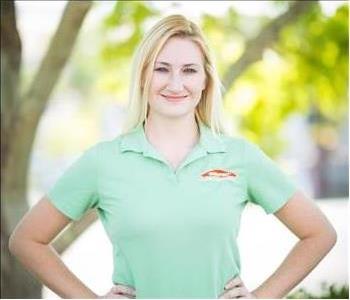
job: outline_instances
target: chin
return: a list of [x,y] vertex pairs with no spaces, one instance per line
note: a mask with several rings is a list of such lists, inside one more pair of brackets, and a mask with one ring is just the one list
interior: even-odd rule
[[167,118],[171,119],[185,117],[189,115],[190,114],[194,114],[194,110],[173,110],[171,111],[160,111],[156,112],[156,114],[162,116],[163,118]]

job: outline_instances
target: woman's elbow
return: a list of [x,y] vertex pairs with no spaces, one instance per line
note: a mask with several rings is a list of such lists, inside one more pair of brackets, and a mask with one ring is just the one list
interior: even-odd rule
[[12,235],[11,235],[8,242],[8,249],[11,254],[14,255],[15,251],[15,243],[13,239]]
[[12,255],[16,255],[16,254],[20,248],[19,243],[19,238],[17,237],[15,232],[13,232],[10,236],[8,242],[8,247],[9,251]]
[[328,224],[328,225],[318,229],[318,231],[311,235],[305,238],[307,239],[311,239],[315,245],[318,245],[320,250],[325,253],[328,253],[335,245],[338,239],[336,230],[335,229],[332,225]]
[[330,226],[330,227],[323,231],[320,237],[323,241],[324,246],[326,247],[329,252],[336,244],[338,238],[337,233],[333,226]]
[[16,256],[20,255],[21,251],[25,249],[26,248],[25,243],[26,245],[26,239],[20,236],[15,230],[10,236],[8,242],[8,247],[9,251],[12,255]]
[[330,246],[330,248],[333,248],[335,245],[337,241],[338,237],[336,230],[335,231],[334,227],[331,227],[331,230],[329,234],[328,235]]

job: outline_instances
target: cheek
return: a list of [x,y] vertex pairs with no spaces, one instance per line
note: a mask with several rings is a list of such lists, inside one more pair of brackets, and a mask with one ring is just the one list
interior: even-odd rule
[[203,88],[205,84],[205,79],[202,77],[191,77],[193,78],[188,78],[186,81],[186,88],[191,91],[192,94],[199,94],[201,93]]
[[164,85],[165,87],[167,83],[167,76],[160,74],[155,73],[152,78],[151,83],[151,92],[154,93],[158,92],[159,90],[164,89]]

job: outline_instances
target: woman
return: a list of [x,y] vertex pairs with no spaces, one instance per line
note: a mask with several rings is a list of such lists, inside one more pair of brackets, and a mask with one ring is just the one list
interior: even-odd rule
[[[228,137],[222,124],[220,83],[210,52],[199,28],[181,15],[172,15],[161,20],[147,34],[136,52],[131,83],[129,112],[123,134],[111,141],[99,143],[86,151],[65,173],[55,185],[23,219],[12,234],[10,240],[10,251],[42,282],[60,296],[73,298],[282,298],[305,277],[332,248],[336,240],[335,230],[316,205],[299,190],[257,146],[242,138]],[[81,282],[61,261],[49,244],[71,220],[78,220],[90,208],[96,207],[100,218],[113,245],[114,262],[113,287],[105,296],[98,296]],[[249,200],[261,206],[268,213],[272,213],[300,239],[276,271],[254,291],[248,291],[240,277],[240,261],[236,241],[242,211]]]

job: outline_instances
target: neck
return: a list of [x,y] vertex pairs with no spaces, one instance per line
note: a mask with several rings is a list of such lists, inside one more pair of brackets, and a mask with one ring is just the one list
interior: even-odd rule
[[150,114],[145,125],[145,132],[146,136],[150,143],[156,146],[164,147],[183,148],[193,148],[198,141],[199,137],[199,130],[194,115],[189,115],[185,117],[181,118],[167,119],[169,118],[163,118],[159,116],[154,116]]

